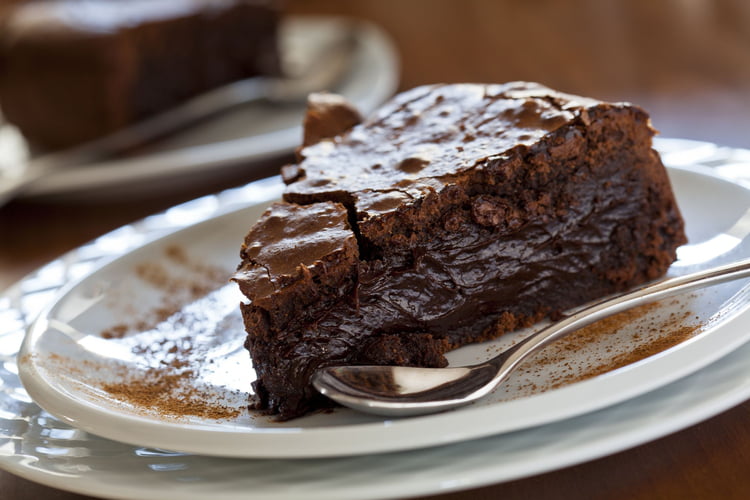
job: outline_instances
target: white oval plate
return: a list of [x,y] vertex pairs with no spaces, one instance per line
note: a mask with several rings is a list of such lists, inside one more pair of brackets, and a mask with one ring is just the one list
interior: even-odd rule
[[[16,358],[27,325],[68,279],[83,276],[105,259],[121,254],[148,239],[226,209],[237,202],[258,201],[274,196],[265,181],[195,201],[124,227],[75,250],[41,268],[0,295],[0,468],[34,481],[75,492],[108,498],[155,499],[178,497],[188,500],[202,500],[209,496],[218,500],[307,498],[313,500],[399,498],[456,491],[533,475],[604,456],[664,436],[717,414],[750,398],[750,379],[747,375],[750,348],[748,344],[693,374],[657,390],[587,415],[524,430],[423,450],[327,459],[226,459],[167,452],[115,442],[69,426],[40,409],[21,386]],[[657,144],[667,163],[675,165],[708,164],[712,169],[750,187],[750,152],[691,141],[661,139]]]
[[[129,444],[226,457],[316,457],[369,454],[441,445],[552,423],[607,407],[664,386],[702,368],[741,346],[749,338],[748,288],[737,282],[686,296],[661,307],[657,315],[682,315],[703,325],[698,335],[660,354],[601,376],[552,390],[544,385],[571,364],[584,368],[610,348],[611,343],[563,356],[558,364],[543,363],[521,373],[494,394],[472,407],[437,415],[397,420],[362,415],[344,408],[279,424],[249,411],[223,420],[195,416],[175,418],[112,395],[100,387],[120,377],[120,366],[133,373],[143,368],[143,345],[159,344],[161,337],[178,344],[184,332],[175,330],[173,319],[121,339],[103,339],[100,333],[134,318],[143,318],[174,293],[139,277],[135,270],[144,265],[173,266],[167,257],[173,248],[184,248],[192,261],[224,270],[228,276],[235,267],[241,239],[268,202],[260,203],[233,210],[153,241],[105,265],[73,285],[44,310],[27,335],[19,357],[20,376],[28,393],[42,408],[79,429]],[[693,245],[680,253],[686,257],[674,266],[674,271],[686,271],[692,262],[703,267],[750,254],[739,240],[749,228],[750,191],[698,168],[669,169]],[[200,298],[191,306],[214,313],[189,326],[192,343],[198,334],[203,341],[191,368],[198,373],[197,382],[237,409],[245,405],[252,369],[242,345],[243,335],[236,310],[239,299],[232,287],[224,287],[207,299]],[[518,333],[484,344],[465,347],[449,354],[452,365],[484,359],[518,338]],[[625,327],[614,342],[621,347],[644,327]],[[279,183],[266,186],[266,195],[280,191]]]

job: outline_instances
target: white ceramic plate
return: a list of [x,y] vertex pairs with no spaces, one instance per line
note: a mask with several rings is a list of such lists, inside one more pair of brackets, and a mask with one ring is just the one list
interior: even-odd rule
[[[301,142],[301,125],[305,107],[304,103],[281,106],[261,102],[243,106],[201,123],[160,142],[146,153],[124,159],[119,159],[51,171],[24,189],[23,195],[88,199],[127,195],[132,198],[197,184],[203,179],[215,179],[219,176],[237,176],[257,162],[292,152]],[[329,89],[347,97],[366,115],[392,95],[398,84],[398,56],[388,36],[380,28],[360,20],[355,31],[356,47],[349,70],[335,89]],[[304,49],[305,43],[326,38],[333,31],[350,22],[342,18],[309,16],[286,19],[282,26],[280,44]],[[4,168],[13,178],[21,175],[15,162],[26,154],[26,145],[13,126],[0,124],[0,183]],[[285,52],[300,52],[294,49]]]
[[[241,299],[231,283],[207,295],[176,297],[176,293],[204,283],[207,269],[224,284],[236,265],[240,240],[268,203],[262,202],[215,216],[129,252],[71,286],[44,311],[32,327],[21,350],[20,376],[31,397],[51,414],[83,430],[131,444],[225,457],[315,457],[366,454],[434,446],[547,424],[600,409],[666,385],[713,362],[749,340],[750,288],[736,282],[678,298],[581,348],[559,347],[517,373],[497,392],[469,408],[432,416],[396,420],[362,415],[346,409],[316,414],[281,424],[245,409],[253,369],[242,345],[245,336],[236,306]],[[750,254],[739,242],[750,229],[750,191],[696,168],[669,170],[693,244],[683,249],[673,272],[715,264]],[[123,378],[135,380],[136,390],[144,391],[142,384],[189,370],[188,386],[200,388],[202,402],[210,393],[210,404],[234,411],[216,416],[175,407],[180,401],[132,398],[133,383],[125,390],[117,385]],[[637,346],[651,345],[660,330],[689,331],[691,338],[662,353],[595,378],[554,388],[559,380],[571,382],[625,356]],[[492,342],[464,347],[449,354],[450,363],[458,365],[484,360],[529,332],[521,332]],[[153,372],[176,360],[180,370]],[[102,338],[127,328],[131,331],[122,338]],[[195,403],[188,394],[175,398]],[[266,192],[281,191],[277,183]]]
[[[462,490],[533,475],[614,453],[682,429],[726,410],[750,397],[750,380],[747,376],[750,348],[747,344],[695,373],[649,393],[585,415],[529,429],[422,450],[338,458],[296,459],[227,459],[167,452],[149,447],[132,446],[102,438],[61,422],[31,402],[17,375],[16,356],[26,327],[66,281],[86,275],[101,263],[155,237],[250,200],[260,201],[274,195],[266,181],[183,205],[112,232],[48,264],[0,295],[0,468],[52,487],[109,498],[148,499],[175,497],[191,500],[210,498],[233,500],[255,498],[272,500],[298,498],[333,499],[398,498]],[[709,144],[677,140],[659,141],[658,146],[668,163],[676,165],[707,165],[741,183],[750,184],[750,151],[722,148]]]

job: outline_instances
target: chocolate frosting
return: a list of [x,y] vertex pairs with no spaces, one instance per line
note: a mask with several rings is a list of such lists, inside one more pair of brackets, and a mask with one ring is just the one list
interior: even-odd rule
[[476,84],[423,86],[401,94],[348,134],[325,140],[301,150],[302,160],[298,166],[297,179],[287,190],[287,199],[296,201],[311,197],[318,199],[334,198],[344,192],[361,201],[358,205],[361,211],[380,211],[395,207],[405,198],[420,196],[427,187],[439,188],[454,176],[472,168],[479,162],[520,145],[528,146],[583,113],[586,107],[599,104],[595,101],[559,93],[537,84],[525,82],[515,82],[501,85]]
[[245,295],[256,301],[268,296],[294,280],[309,277],[315,268],[325,256],[330,256],[348,247],[356,248],[356,240],[347,222],[347,209],[340,204],[331,202],[322,202],[304,206],[282,203],[275,203],[264,213],[259,222],[247,236],[241,252],[243,263],[235,275],[235,280],[242,283],[242,290]]

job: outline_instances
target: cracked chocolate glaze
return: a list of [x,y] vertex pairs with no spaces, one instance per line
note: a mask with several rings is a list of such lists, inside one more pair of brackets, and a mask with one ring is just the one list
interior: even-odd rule
[[267,209],[253,230],[246,237],[241,252],[243,263],[235,275],[235,280],[242,284],[242,292],[252,300],[259,300],[286,286],[295,276],[306,277],[312,274],[316,267],[322,265],[322,258],[340,252],[345,252],[347,247],[356,248],[355,239],[347,221],[347,209],[340,204],[328,202],[322,202],[306,206],[276,203]]
[[[310,199],[332,199],[344,193],[356,194],[365,191],[391,191],[396,187],[405,192],[415,191],[418,195],[423,191],[425,179],[431,179],[430,185],[437,188],[451,177],[475,166],[479,161],[517,146],[529,146],[582,113],[586,105],[595,102],[553,92],[542,86],[523,82],[501,85],[440,85],[420,87],[400,95],[377,112],[360,127],[356,127],[348,134],[321,141],[301,150],[302,160],[298,166],[303,175],[290,185],[285,196],[288,200],[305,202]],[[367,203],[360,203],[360,210],[367,211]]]
[[[284,197],[289,206],[306,208],[336,201],[346,207],[349,239],[356,238],[357,256],[341,264],[324,251],[310,256],[314,275],[299,274],[298,279],[243,307],[249,342],[258,375],[256,386],[262,407],[289,419],[321,403],[308,379],[320,365],[366,363],[443,366],[445,351],[467,343],[485,340],[580,304],[661,276],[675,258],[675,248],[685,241],[682,224],[663,166],[651,146],[652,131],[646,113],[631,105],[603,103],[557,93],[535,84],[515,83],[505,85],[441,85],[418,88],[399,96],[368,120],[347,132],[303,149]],[[281,312],[293,285],[317,281],[322,284],[308,305],[285,316]],[[272,245],[276,235],[256,233],[258,240]]]

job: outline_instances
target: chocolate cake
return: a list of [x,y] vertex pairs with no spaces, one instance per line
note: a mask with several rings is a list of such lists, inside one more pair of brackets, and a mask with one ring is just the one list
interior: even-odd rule
[[52,0],[28,2],[3,9],[0,30],[0,107],[5,118],[20,129],[30,142],[42,149],[64,148],[97,138],[162,111],[200,93],[233,81],[261,74],[277,73],[279,67],[276,37],[279,13],[274,3],[268,0]]
[[273,205],[250,231],[241,250],[242,261],[235,278],[249,303],[240,305],[248,334],[246,342],[258,377],[254,384],[259,406],[283,419],[296,417],[325,403],[310,385],[310,377],[319,366],[341,364],[394,364],[438,367],[446,364],[444,352],[468,343],[484,341],[568,309],[662,276],[676,257],[676,248],[687,240],[665,169],[651,144],[654,131],[644,110],[628,104],[603,102],[556,92],[538,84],[518,82],[499,85],[460,84],[423,86],[398,95],[367,120],[348,129],[331,125],[336,134],[300,149],[298,162],[282,169],[287,186],[283,201]]

